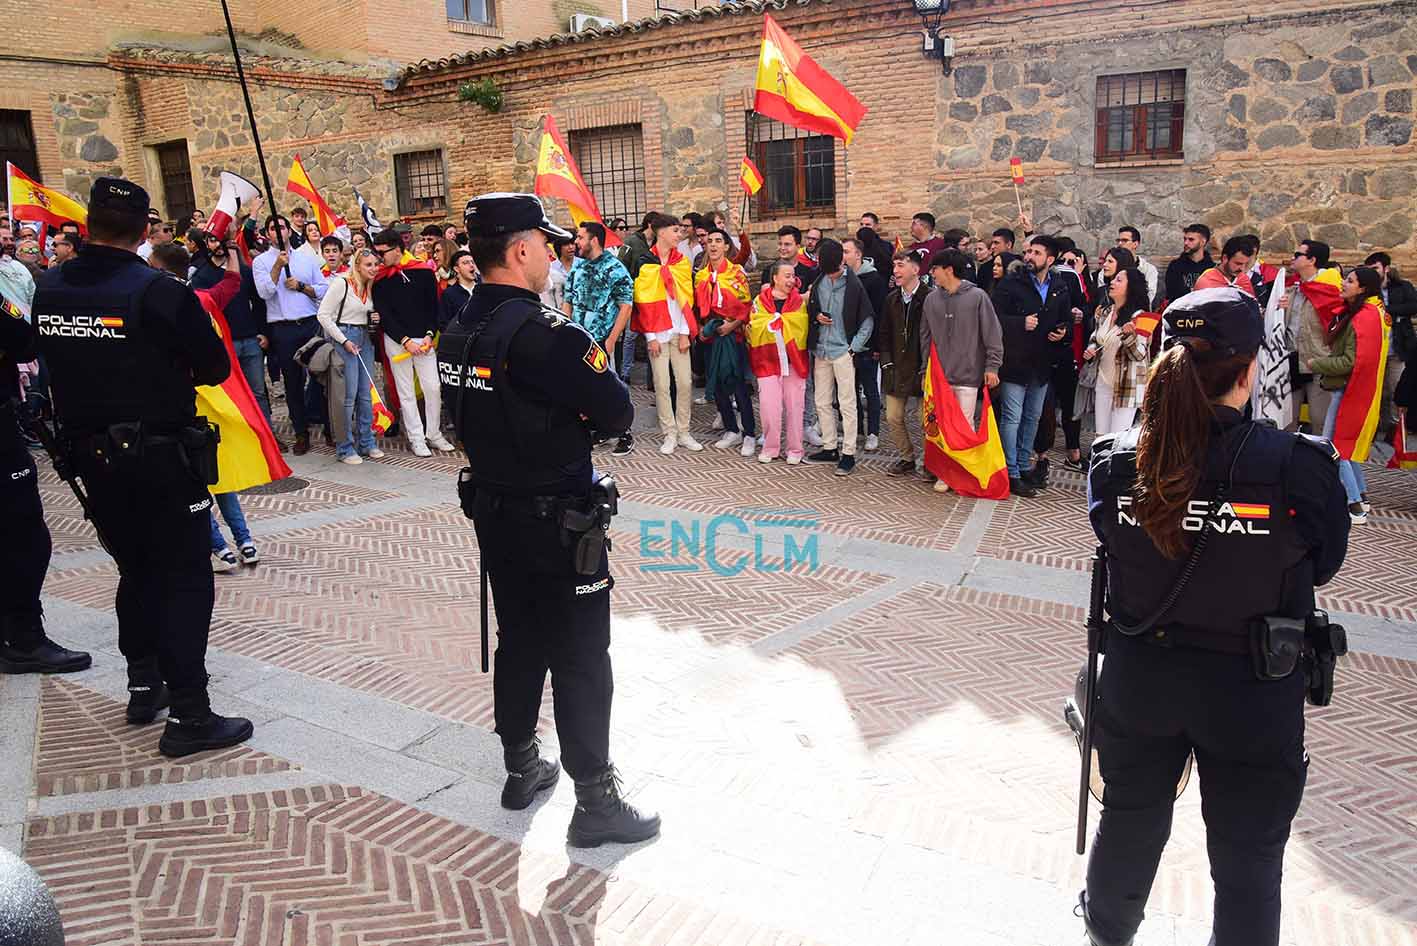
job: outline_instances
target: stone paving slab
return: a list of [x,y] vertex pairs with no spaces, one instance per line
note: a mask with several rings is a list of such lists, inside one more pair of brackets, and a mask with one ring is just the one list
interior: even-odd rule
[[[418,458],[392,444],[386,460],[348,468],[322,446],[291,462],[309,490],[248,498],[263,565],[220,577],[209,659],[216,702],[257,718],[257,738],[240,749],[171,763],[152,752],[158,729],[126,727],[112,607],[116,573],[51,481],[44,480],[59,549],[45,589],[54,636],[96,650],[94,671],[55,681],[0,680],[6,733],[0,733],[0,843],[17,843],[57,891],[72,943],[374,944],[599,943],[1052,946],[1080,939],[1071,911],[1084,863],[1071,852],[1077,755],[1058,711],[1082,656],[1085,563],[1091,551],[1080,476],[1060,470],[1039,500],[979,504],[883,474],[891,452],[866,453],[852,478],[818,467],[766,466],[711,449],[661,458],[642,408],[640,448],[628,458],[599,457],[626,486],[626,512],[614,530],[616,704],[611,741],[634,798],[665,813],[665,835],[652,844],[574,852],[563,845],[573,796],[566,782],[524,814],[497,807],[498,743],[491,729],[491,679],[478,671],[476,539],[451,497],[457,457]],[[1417,552],[1417,477],[1373,471],[1374,522],[1355,532],[1351,560],[1327,592],[1329,604],[1384,631],[1341,666],[1338,702],[1309,714],[1310,781],[1286,861],[1284,944],[1417,944],[1417,601],[1404,570]],[[1197,789],[1185,794],[1138,946],[1175,946],[1206,941],[1210,893]],[[786,535],[799,545],[815,537],[816,561],[790,560]],[[708,442],[711,408],[697,406],[693,427]],[[547,699],[543,723],[548,751],[556,748]]]

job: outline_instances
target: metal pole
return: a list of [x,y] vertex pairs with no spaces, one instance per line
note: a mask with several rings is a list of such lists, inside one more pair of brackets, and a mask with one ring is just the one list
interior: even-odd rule
[[[221,0],[222,9],[250,127],[265,188],[270,215],[277,215],[274,192],[262,149],[253,108],[228,6],[227,0]],[[277,246],[281,252],[286,250],[285,240],[278,225],[276,231]]]

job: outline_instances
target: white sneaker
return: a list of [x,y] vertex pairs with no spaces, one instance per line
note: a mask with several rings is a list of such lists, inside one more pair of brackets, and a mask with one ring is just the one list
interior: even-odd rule
[[730,432],[724,434],[714,445],[716,449],[726,449],[741,444],[744,438],[741,433],[734,432]]
[[430,446],[442,452],[454,452],[457,448],[440,434],[433,437],[429,437],[427,441]]
[[722,430],[724,427],[723,421],[721,416],[715,416],[712,421],[711,430],[717,431],[718,430]]
[[212,558],[212,569],[214,573],[225,573],[235,570],[238,566],[238,561],[235,555],[228,547],[218,553],[213,551]]
[[743,439],[740,453],[744,457],[751,458],[755,452],[756,442],[755,438],[748,437]]
[[698,405],[705,405],[708,403],[705,396],[701,394],[697,396],[693,399],[693,404]]
[[933,490],[938,493],[947,493],[951,492],[951,487],[942,480],[936,480],[933,486]]
[[366,458],[373,460],[381,459],[385,457],[387,453],[376,447],[369,451]]
[[822,446],[824,442],[817,426],[814,425],[804,428],[804,438],[809,445],[816,447]]
[[665,439],[660,449],[661,454],[668,456],[674,454],[677,443],[676,437],[670,436]]
[[426,443],[419,442],[411,445],[411,449],[414,455],[421,457],[432,457],[432,452]]
[[702,450],[703,446],[689,434],[685,433],[681,433],[678,437],[678,445],[682,446],[692,451],[697,452]]
[[351,454],[351,455],[340,458],[340,462],[351,465],[358,465],[364,462],[363,458],[357,454]]
[[873,434],[869,434],[866,438],[864,448],[868,451],[876,451],[879,447],[879,439],[877,435]]
[[765,464],[770,463],[775,459],[775,457],[764,452],[758,455],[758,461]]
[[802,455],[789,454],[786,459],[786,463],[789,465],[800,465],[803,459]]

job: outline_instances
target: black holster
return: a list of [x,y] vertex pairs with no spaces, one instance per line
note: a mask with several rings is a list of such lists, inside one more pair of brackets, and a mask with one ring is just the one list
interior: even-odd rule
[[464,467],[458,472],[457,491],[460,506],[466,518],[470,520],[474,519],[474,503],[477,491],[473,478],[471,467]]
[[1308,616],[1305,628],[1306,647],[1304,657],[1308,701],[1315,706],[1328,706],[1332,702],[1337,659],[1349,653],[1345,627],[1330,623],[1327,612],[1317,609]]
[[1250,639],[1250,648],[1254,672],[1257,679],[1267,681],[1281,680],[1290,676],[1299,664],[1305,645],[1305,620],[1274,616],[1266,616],[1254,622]]
[[218,449],[220,438],[220,429],[208,422],[198,426],[180,429],[176,437],[179,451],[189,471],[197,482],[207,485],[214,485],[219,481]]
[[597,474],[592,486],[589,503],[585,509],[567,508],[561,512],[562,542],[573,549],[574,569],[581,575],[595,575],[599,573],[602,555],[613,546],[608,533],[612,518],[618,511],[618,488],[613,478],[606,474]]

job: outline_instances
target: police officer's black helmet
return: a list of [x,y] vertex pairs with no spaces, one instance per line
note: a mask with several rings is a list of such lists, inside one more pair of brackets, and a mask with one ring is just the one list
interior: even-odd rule
[[464,222],[470,238],[501,236],[531,230],[540,230],[552,239],[572,240],[574,235],[551,222],[540,199],[534,195],[523,193],[488,193],[473,198],[466,204]]
[[1237,355],[1253,355],[1259,348],[1264,338],[1264,321],[1255,297],[1234,287],[1220,287],[1191,292],[1171,304],[1164,313],[1169,345],[1184,338],[1200,338],[1210,343],[1212,357],[1229,357]]

